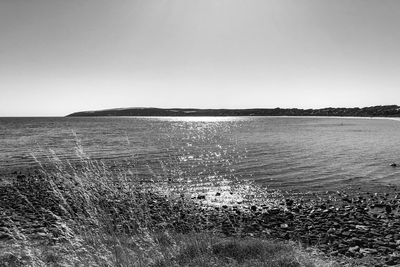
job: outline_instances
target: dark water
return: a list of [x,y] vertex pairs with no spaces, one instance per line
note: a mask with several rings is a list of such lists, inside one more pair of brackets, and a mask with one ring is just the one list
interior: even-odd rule
[[76,135],[80,140],[85,151],[91,158],[109,160],[134,159],[139,175],[167,176],[172,179],[190,181],[249,179],[274,187],[294,186],[332,188],[347,184],[361,184],[372,181],[400,184],[400,168],[393,168],[388,165],[392,162],[400,162],[400,121],[385,119],[270,117],[220,117],[202,118],[188,117],[166,118],[128,117],[112,118],[0,118],[0,167],[3,171],[12,168],[34,165],[33,154],[42,162],[52,149],[61,159],[76,159],[75,150]]

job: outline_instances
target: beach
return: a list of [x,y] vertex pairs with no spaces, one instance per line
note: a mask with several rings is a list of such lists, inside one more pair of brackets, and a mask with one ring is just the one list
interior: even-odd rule
[[[218,199],[222,194],[217,192],[211,205],[207,200],[210,196],[200,195],[171,194],[167,196],[153,189],[124,191],[120,192],[104,192],[108,203],[101,209],[107,211],[112,223],[113,232],[132,234],[142,227],[152,231],[170,231],[174,233],[213,233],[221,236],[243,238],[249,237],[270,240],[291,240],[316,249],[325,257],[350,265],[351,262],[387,265],[400,264],[400,258],[397,252],[400,245],[399,207],[400,193],[398,186],[374,186],[367,188],[355,187],[326,192],[273,191],[269,193],[274,199],[264,202],[259,199],[253,200],[244,198],[238,203],[218,204]],[[79,195],[70,196],[71,190],[81,190],[80,185],[60,184],[60,179],[50,183],[41,171],[30,173],[10,173],[10,183],[4,183],[0,188],[1,227],[0,236],[3,245],[19,241],[18,236],[33,242],[42,242],[56,246],[76,237],[76,227],[83,226],[88,227],[87,221],[98,217],[92,214],[93,210],[78,201]],[[132,208],[124,209],[134,204],[143,211],[142,215],[125,213]],[[93,223],[86,230],[97,232],[105,225]],[[123,193],[137,198],[135,203]]]

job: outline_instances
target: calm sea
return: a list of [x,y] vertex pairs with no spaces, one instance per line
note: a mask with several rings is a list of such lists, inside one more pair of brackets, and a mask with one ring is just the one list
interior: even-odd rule
[[400,168],[393,168],[388,165],[393,162],[400,162],[400,121],[387,119],[335,118],[289,117],[108,117],[107,118],[0,118],[0,171],[35,165],[32,154],[42,161],[53,152],[63,159],[76,160],[75,141],[80,140],[86,154],[95,159],[101,159],[107,162],[118,162],[133,161],[139,176],[165,176],[172,180],[203,181],[226,179],[250,179],[271,187],[308,187],[331,188],[347,184],[361,184],[372,181],[376,182],[400,184]]

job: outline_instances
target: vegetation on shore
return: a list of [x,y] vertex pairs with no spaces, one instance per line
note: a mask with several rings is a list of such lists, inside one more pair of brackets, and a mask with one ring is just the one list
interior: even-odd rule
[[224,234],[207,224],[208,217],[199,222],[201,214],[193,214],[193,206],[198,205],[191,200],[180,197],[162,196],[153,185],[139,183],[128,169],[110,169],[104,163],[87,158],[78,143],[77,154],[80,159],[80,166],[73,165],[68,161],[59,159],[54,153],[49,157],[51,165],[38,162],[41,167],[38,172],[27,175],[20,174],[14,179],[0,187],[1,216],[0,235],[0,262],[5,266],[71,266],[75,265],[90,266],[334,266],[334,263],[308,252],[297,243],[247,236],[232,236]]
[[151,108],[125,108],[91,111],[83,111],[70,114],[68,117],[81,117],[104,116],[328,116],[351,117],[400,117],[400,106],[394,105],[387,105],[385,106],[375,106],[360,108],[337,108],[307,109],[296,109],[298,108],[286,109],[277,108],[273,109],[263,109],[259,108],[251,109],[193,109],[175,108],[171,109]]

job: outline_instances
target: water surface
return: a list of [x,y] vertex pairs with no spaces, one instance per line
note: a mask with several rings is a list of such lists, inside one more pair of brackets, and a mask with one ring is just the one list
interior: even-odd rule
[[174,180],[197,181],[250,179],[271,187],[333,188],[348,184],[361,184],[371,182],[400,183],[400,168],[389,168],[390,162],[400,162],[400,121],[384,119],[339,118],[288,117],[93,117],[89,118],[0,118],[0,167],[2,171],[12,168],[20,168],[36,165],[31,154],[35,154],[39,160],[44,160],[50,148],[63,159],[75,159],[75,134],[79,138],[86,153],[92,158],[106,160],[134,160],[139,175],[148,176],[162,176]]

